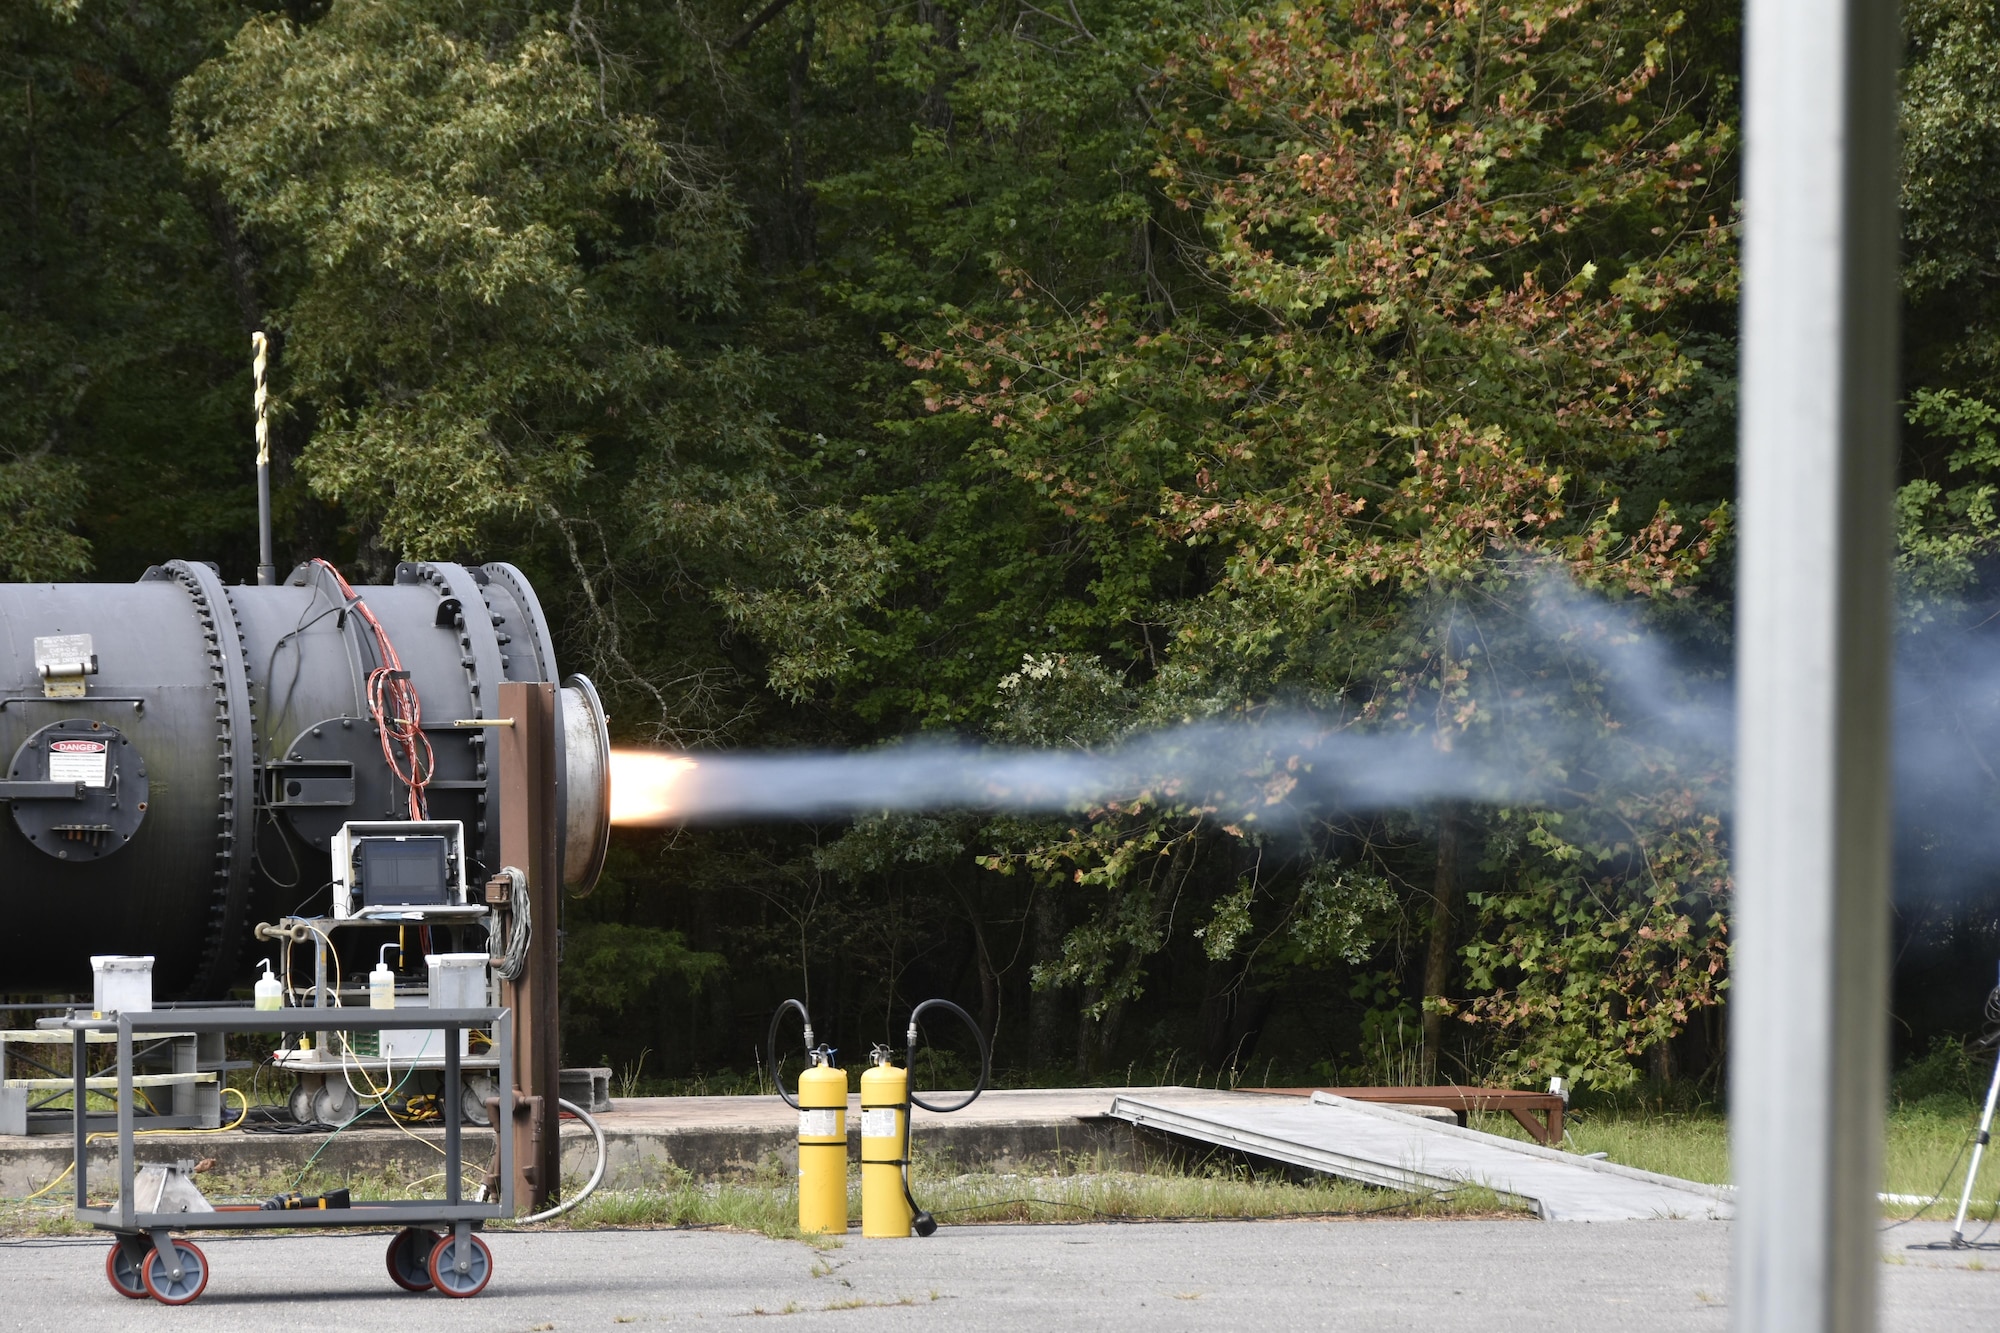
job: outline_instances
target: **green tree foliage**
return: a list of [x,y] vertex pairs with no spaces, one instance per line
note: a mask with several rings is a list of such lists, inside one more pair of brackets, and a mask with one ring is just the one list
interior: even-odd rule
[[[0,576],[127,577],[164,556],[216,557],[240,575],[249,555],[247,332],[276,334],[281,540],[379,576],[399,557],[512,558],[530,569],[558,625],[563,660],[600,678],[623,737],[688,745],[862,745],[938,729],[1008,744],[1096,749],[1193,719],[1246,727],[1308,712],[1326,729],[1496,755],[1548,795],[1379,813],[1297,809],[1298,749],[1280,734],[1244,764],[1269,801],[1249,811],[1179,787],[1055,819],[944,814],[622,838],[603,890],[569,909],[566,1029],[581,1058],[666,1050],[671,1068],[747,1063],[770,1000],[797,990],[839,1045],[889,1036],[900,1004],[937,992],[972,1003],[1011,1061],[1099,1068],[1172,1048],[1238,1071],[1261,1049],[1303,1077],[1391,1073],[1416,1032],[1455,1077],[1630,1079],[1708,1021],[1726,986],[1728,874],[1721,759],[1660,737],[1608,667],[1663,640],[1683,651],[1660,691],[1695,698],[1726,636],[1733,437],[1735,9],[1619,0],[1495,7],[1458,0],[1319,0],[1279,7],[1144,0],[777,0],[772,4],[374,0],[286,3],[47,0],[9,16],[0,280]],[[1950,619],[1996,549],[1995,8],[1988,0],[1914,0],[1905,86],[1911,444],[1899,507],[1912,605]]]
[[1914,611],[1935,613],[1972,586],[1977,561],[2000,550],[2000,534],[1991,503],[2000,472],[1994,441],[1995,402],[2000,402],[2000,326],[1993,282],[2000,248],[1993,207],[2000,202],[2000,100],[1985,73],[2000,56],[2000,11],[1982,0],[1917,0],[1903,12],[1908,44],[1903,83],[1905,291],[1910,312],[1908,421],[1913,437],[1897,502],[1901,572]]
[[[744,222],[709,150],[679,141],[644,107],[646,87],[609,66],[594,32],[510,7],[382,3],[340,3],[309,25],[276,16],[252,21],[178,92],[176,145],[285,261],[271,271],[289,351],[288,397],[318,423],[299,465],[315,493],[339,506],[389,551],[416,558],[464,554],[499,532],[554,526],[585,581],[608,559],[619,582],[676,570],[724,614],[776,645],[767,676],[784,693],[831,673],[845,654],[837,633],[849,606],[871,595],[880,561],[863,534],[819,504],[775,414],[772,359],[727,339],[745,304],[739,275]],[[647,674],[605,644],[616,676]],[[684,718],[698,698],[685,691],[665,710]]]
[[[1535,630],[1509,625],[1553,566],[1585,586],[1645,597],[1683,597],[1714,551],[1720,509],[1684,522],[1666,500],[1636,523],[1621,523],[1618,491],[1632,461],[1672,443],[1668,408],[1694,369],[1676,340],[1688,304],[1729,300],[1734,270],[1726,231],[1728,131],[1673,94],[1652,96],[1677,19],[1639,4],[1486,13],[1413,3],[1299,8],[1229,26],[1169,63],[1153,176],[1211,240],[1203,269],[1227,300],[1183,310],[1136,295],[1065,307],[1022,272],[1009,318],[962,318],[940,344],[907,352],[937,408],[984,421],[1006,466],[1086,524],[1204,553],[1212,571],[1205,595],[1155,606],[1172,644],[1148,685],[1176,705],[1231,710],[1291,696],[1362,725],[1428,731],[1440,747],[1487,725],[1498,677],[1561,670]],[[1641,801],[1658,837],[1701,836],[1697,806],[1678,788],[1673,797],[1592,792],[1567,838],[1532,818],[1533,834],[1488,842],[1504,890],[1483,896],[1501,937],[1470,942],[1483,998],[1454,1011],[1507,1028],[1531,1074],[1546,1066],[1618,1081],[1629,1057],[1676,1032],[1689,1007],[1714,1002],[1721,955],[1721,858],[1661,860],[1635,848],[1631,809],[1596,816],[1595,802]],[[1134,997],[1202,839],[1200,816],[1169,810],[1122,810],[1027,854],[1025,863],[1109,895],[1046,978],[1098,989],[1100,1005]],[[1282,927],[1341,878],[1307,854],[1267,885]],[[1254,879],[1219,900],[1205,938],[1247,946]],[[1555,693],[1541,723],[1567,735],[1585,716],[1614,745],[1615,715]],[[1639,1023],[1611,998],[1663,963],[1658,1021]],[[1510,743],[1515,764],[1546,762],[1532,744]]]
[[245,6],[135,2],[92,6],[24,0],[10,6],[0,36],[6,71],[0,86],[0,193],[9,202],[0,212],[0,576],[21,579],[136,576],[149,562],[197,552],[229,557],[251,548],[247,392],[240,377],[258,315],[240,277],[245,256],[225,210],[168,149],[168,124],[174,87],[247,15]]

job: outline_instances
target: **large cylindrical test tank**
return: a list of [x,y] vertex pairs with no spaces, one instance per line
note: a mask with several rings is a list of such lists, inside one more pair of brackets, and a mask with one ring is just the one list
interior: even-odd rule
[[[408,788],[393,769],[369,702],[369,675],[387,666],[366,604],[415,688],[434,763],[426,790],[429,818],[463,821],[469,880],[497,873],[499,795],[492,728],[462,724],[494,717],[501,682],[559,682],[548,626],[530,582],[510,564],[403,563],[391,585],[346,587],[330,565],[306,563],[275,586],[226,585],[210,565],[174,560],[131,584],[0,584],[0,804],[0,891],[8,926],[0,932],[0,991],[89,993],[91,954],[153,954],[160,993],[213,998],[241,979],[256,920],[327,912],[331,841],[344,822],[408,818]],[[557,692],[556,809],[564,882],[586,892],[601,868],[608,828],[608,740],[603,712],[589,681],[571,676]]]

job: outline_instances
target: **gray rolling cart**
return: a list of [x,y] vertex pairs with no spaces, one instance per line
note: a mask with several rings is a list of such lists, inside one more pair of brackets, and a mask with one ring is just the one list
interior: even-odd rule
[[[512,1015],[506,1008],[346,1010],[353,1027],[372,1030],[441,1029],[446,1033],[442,1095],[446,1185],[444,1199],[372,1200],[331,1207],[269,1209],[256,1205],[210,1205],[178,1167],[140,1165],[135,1159],[134,1050],[155,1033],[213,1034],[312,1031],[328,1027],[328,1010],[295,1008],[271,1012],[247,1009],[122,1013],[101,1019],[75,1018],[65,1024],[74,1039],[75,1101],[75,1217],[116,1237],[106,1261],[106,1275],[120,1295],[178,1305],[193,1302],[207,1286],[210,1269],[205,1254],[173,1232],[283,1228],[394,1228],[387,1258],[389,1275],[402,1289],[463,1297],[478,1295],[492,1275],[492,1255],[477,1233],[486,1222],[513,1216],[514,1118],[505,1079],[491,1110],[498,1143],[499,1201],[467,1201],[462,1196],[461,1076],[457,1034],[466,1029],[490,1029],[499,1070],[512,1069]],[[116,1060],[118,1200],[105,1208],[89,1203],[86,1045],[94,1032],[115,1034]]]

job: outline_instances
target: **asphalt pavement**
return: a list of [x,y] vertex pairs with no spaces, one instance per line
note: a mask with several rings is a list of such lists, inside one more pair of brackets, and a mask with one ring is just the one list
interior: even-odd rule
[[[0,1241],[0,1329],[157,1333],[159,1329],[237,1331],[583,1330],[710,1326],[751,1315],[779,1318],[785,1328],[1006,1330],[1300,1328],[1466,1330],[1722,1330],[1728,1321],[1728,1223],[1707,1221],[1572,1223],[1396,1220],[942,1228],[933,1238],[873,1242],[853,1234],[831,1249],[721,1232],[493,1233],[494,1275],[485,1293],[468,1301],[402,1293],[388,1280],[383,1235],[196,1236],[213,1269],[209,1287],[196,1304],[178,1310],[118,1296],[103,1277],[104,1240]],[[1884,1328],[1894,1330],[1992,1329],[2000,1319],[2000,1254],[1906,1249],[1945,1236],[1943,1225],[1915,1224],[1883,1233]]]

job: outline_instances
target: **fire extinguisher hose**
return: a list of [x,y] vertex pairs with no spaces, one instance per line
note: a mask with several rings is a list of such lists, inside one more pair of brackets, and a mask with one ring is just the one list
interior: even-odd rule
[[954,1014],[972,1032],[980,1053],[979,1073],[974,1087],[962,1100],[950,1105],[936,1105],[920,1099],[912,1089],[909,1095],[910,1101],[919,1107],[937,1113],[955,1112],[969,1106],[985,1090],[990,1074],[991,1057],[987,1039],[978,1024],[966,1010],[949,1000],[934,998],[919,1003],[912,1011],[906,1036],[907,1058],[914,1082],[915,1059],[919,1032],[919,1018],[929,1008],[942,1008]]
[[[909,1104],[937,1113],[948,1113],[965,1109],[983,1093],[990,1078],[991,1054],[987,1039],[978,1024],[965,1009],[948,1000],[934,998],[919,1003],[912,1011],[906,1036],[907,1058],[911,1083],[906,1094]],[[913,1086],[920,1018],[924,1011],[933,1007],[947,1010],[959,1018],[974,1036],[980,1055],[979,1071],[973,1089],[961,1099],[953,1103],[941,1105],[926,1101],[917,1095]],[[904,1195],[912,1214],[912,1229],[919,1237],[928,1237],[938,1229],[935,1217],[916,1203],[910,1184],[912,1113],[906,1109],[903,1118],[903,1141],[900,1165]]]
[[767,1053],[772,1079],[781,1098],[793,1109],[799,1109],[800,1104],[786,1088],[779,1066],[777,1040],[782,1019],[788,1010],[796,1010],[802,1019],[805,1045],[809,1059],[814,1048],[814,1033],[810,1015],[805,1005],[797,999],[787,999],[774,1012],[767,1036]]

